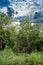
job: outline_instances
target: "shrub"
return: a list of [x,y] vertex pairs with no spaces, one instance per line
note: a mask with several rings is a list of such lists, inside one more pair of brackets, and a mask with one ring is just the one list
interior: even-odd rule
[[43,61],[42,63],[43,59],[42,56],[43,58],[43,53],[39,52],[41,53],[35,53],[29,54],[25,54],[21,53],[23,54],[20,54],[16,55],[18,54],[15,55],[10,48],[8,49],[3,50],[5,51],[0,51],[0,65],[43,65]]
[[36,27],[32,26],[31,23],[27,23],[22,26],[21,27],[18,34],[17,34],[15,46],[13,48],[14,52],[16,50],[18,52],[27,53],[31,53],[33,51],[41,51],[41,50],[43,47],[43,39],[42,41],[43,37],[42,38],[41,34],[43,35],[41,32],[40,34],[40,31],[35,28],[38,26],[36,25],[35,24]]

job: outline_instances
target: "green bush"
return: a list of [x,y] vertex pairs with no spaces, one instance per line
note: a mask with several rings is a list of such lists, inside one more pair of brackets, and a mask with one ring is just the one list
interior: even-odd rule
[[[17,34],[17,37],[16,37],[16,42],[14,46],[13,49],[15,53],[17,51],[17,52],[21,52],[24,53],[26,52],[29,53],[33,51],[41,51],[41,49],[43,48],[43,34],[38,30],[36,28],[37,28],[37,25],[34,26],[32,26],[31,23],[26,23],[26,24],[24,24],[23,26],[21,26],[21,28],[20,28],[19,33]],[[36,27],[35,26],[36,26]],[[36,30],[35,29],[36,29]],[[41,35],[42,35],[42,36]],[[15,50],[16,50],[16,51]]]
[[26,54],[23,53],[19,54],[18,55],[13,53],[12,50],[13,49],[5,49],[4,51],[0,51],[0,65],[43,65],[43,61],[42,63],[43,59],[43,53],[39,52],[41,53],[36,53],[28,54],[24,53]]
[[5,44],[6,38],[5,40],[6,32],[5,30],[6,28],[11,22],[11,18],[4,14],[0,14],[0,49],[4,49],[5,48]]
[[[34,24],[33,26],[32,23],[31,24],[28,18],[21,20],[21,24],[17,26],[13,27],[8,25],[10,21],[11,22],[11,19],[7,16],[5,14],[1,14],[0,16],[2,17],[0,18],[0,49],[9,48],[9,47],[12,48],[14,52],[21,52],[21,53],[30,53],[34,51],[43,51],[43,25],[40,24]],[[4,17],[6,18],[3,20]],[[3,22],[4,21],[4,22]],[[24,22],[24,23],[23,23]]]

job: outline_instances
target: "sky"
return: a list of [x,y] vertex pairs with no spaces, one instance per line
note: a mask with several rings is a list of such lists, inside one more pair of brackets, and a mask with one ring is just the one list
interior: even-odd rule
[[15,18],[16,17],[22,17],[20,16],[24,17],[22,16],[28,16],[33,20],[31,21],[38,22],[43,22],[43,0],[0,0],[0,12],[4,12],[6,14]]

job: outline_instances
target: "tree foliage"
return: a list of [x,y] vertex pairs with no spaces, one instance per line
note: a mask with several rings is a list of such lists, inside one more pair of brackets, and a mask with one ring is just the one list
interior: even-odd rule
[[[6,26],[11,22],[10,16],[9,18],[8,16],[4,14],[0,14],[0,48],[1,50],[4,46],[5,48],[5,42],[6,38],[5,40],[6,33],[6,29],[5,31]],[[8,33],[8,35],[9,35],[9,34]]]
[[[22,20],[22,24],[19,25],[20,28],[18,28],[17,26],[14,27],[12,26],[10,27],[10,26],[6,27],[6,25],[8,25],[10,21],[11,22],[11,19],[7,16],[5,14],[2,14],[0,15],[1,18],[0,18],[0,48],[3,48],[4,47],[5,48],[6,47],[7,49],[8,47],[12,48],[14,52],[29,53],[33,51],[41,51],[42,50],[43,51],[43,24],[39,24],[39,23],[36,24],[36,23],[34,24],[34,23],[30,23],[29,20],[26,20],[27,21],[27,23],[25,22],[25,20]],[[6,18],[3,20],[4,17]],[[25,23],[23,23],[24,21]],[[23,25],[22,25],[23,24]],[[33,25],[32,25],[33,24]],[[4,47],[5,46],[5,47]]]

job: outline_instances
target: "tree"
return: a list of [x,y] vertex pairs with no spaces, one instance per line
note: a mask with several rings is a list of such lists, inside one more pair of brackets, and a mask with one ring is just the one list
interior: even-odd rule
[[9,17],[6,15],[2,13],[1,15],[0,13],[0,48],[1,50],[4,46],[5,48],[5,41],[4,43],[5,40],[4,39],[6,30],[5,32],[5,29],[6,27],[11,21],[10,17]]
[[43,37],[43,34],[40,32],[41,28],[40,29],[41,26],[39,24],[31,25],[31,23],[26,23],[22,26],[21,27],[18,34],[16,39],[17,39],[14,49],[15,50],[18,52],[20,52],[24,53],[22,52],[26,53],[24,52],[29,53],[33,51],[41,51],[41,49],[43,46],[43,39],[42,41]]

